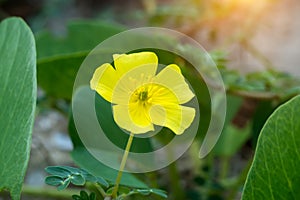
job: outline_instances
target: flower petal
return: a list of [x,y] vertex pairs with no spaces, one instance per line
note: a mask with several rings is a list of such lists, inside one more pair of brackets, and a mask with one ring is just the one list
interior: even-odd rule
[[155,105],[174,104],[179,104],[179,101],[177,97],[174,93],[173,91],[172,91],[164,85],[160,85],[151,83],[152,84],[148,84],[149,92],[149,97],[150,97],[149,101],[150,103]]
[[128,105],[131,97],[138,88],[148,84],[153,78],[157,66],[152,64],[148,64],[150,65],[142,65],[134,68],[125,73],[120,79],[116,85],[116,86],[113,92],[112,102],[117,104]]
[[116,105],[114,106],[113,107],[114,119],[118,126],[126,130],[135,134],[139,134],[148,132],[149,131],[153,131],[154,129],[153,125],[150,121],[148,116],[140,110],[139,109],[136,105],[129,106],[123,105]]
[[116,72],[112,66],[108,63],[105,63],[96,69],[90,82],[90,85],[91,89],[95,90],[106,100],[110,102],[112,102],[112,96],[114,88],[118,80],[118,77]]
[[194,119],[195,115],[195,109],[190,107],[183,106],[176,104],[170,104],[162,106],[160,105],[155,105],[150,108],[150,115],[152,123],[156,124],[156,125],[168,127],[170,129],[176,134],[179,135],[183,133],[192,123]]
[[191,91],[182,74],[180,69],[177,65],[173,64],[166,66],[154,79],[153,82],[162,85],[170,90],[176,95],[180,105],[187,102],[191,100],[194,96],[193,92]]
[[114,64],[117,72],[120,77],[124,74],[133,69],[140,66],[145,65],[149,65],[153,66],[151,68],[152,71],[150,75],[154,76],[156,72],[157,69],[158,59],[155,53],[151,52],[139,52],[141,53],[123,54],[117,54],[113,55],[114,60]]

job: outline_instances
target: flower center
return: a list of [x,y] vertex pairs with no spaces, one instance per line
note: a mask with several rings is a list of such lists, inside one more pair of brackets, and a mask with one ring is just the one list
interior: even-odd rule
[[147,100],[148,95],[148,91],[141,91],[138,95],[139,100],[143,101]]
[[137,89],[133,94],[133,96],[132,96],[130,101],[133,102],[138,102],[142,104],[143,105],[147,105],[151,103],[152,97],[151,99],[152,93],[150,87],[149,89],[149,84],[148,86],[142,86]]

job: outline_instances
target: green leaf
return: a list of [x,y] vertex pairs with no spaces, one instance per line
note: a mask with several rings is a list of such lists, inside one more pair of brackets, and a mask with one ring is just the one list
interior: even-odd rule
[[56,166],[58,167],[68,171],[72,174],[79,175],[77,174],[82,174],[86,173],[83,169],[67,166]]
[[242,146],[249,138],[251,134],[250,127],[249,125],[244,128],[238,128],[233,125],[230,125],[226,126],[219,139],[215,147],[214,148],[214,153],[219,156],[233,156]]
[[72,195],[72,199],[75,200],[82,200],[80,196],[78,195]]
[[96,200],[96,194],[92,192],[89,197],[90,200]]
[[67,32],[65,36],[61,37],[56,36],[47,31],[40,32],[36,36],[38,59],[38,84],[45,90],[48,95],[59,98],[71,99],[74,81],[78,70],[81,64],[90,51],[107,38],[125,30],[125,27],[115,24],[110,24],[98,21],[87,21],[82,20],[78,21],[74,21],[69,24],[67,28]]
[[48,58],[59,55],[69,55],[70,53],[81,52],[88,52],[101,42],[109,37],[118,33],[125,30],[125,27],[118,24],[114,24],[100,21],[84,20],[76,20],[68,23],[66,29],[66,35],[55,35],[48,31],[42,31],[36,34],[36,41],[37,45],[38,59],[43,59]]
[[57,189],[60,191],[66,189],[69,185],[71,181],[69,180],[71,179],[67,179],[63,181],[61,185],[59,185]]
[[82,200],[89,200],[89,196],[88,195],[85,191],[80,191],[80,195]]
[[20,199],[21,189],[27,166],[30,153],[32,126],[33,127],[34,116],[36,104],[36,54],[34,37],[30,29],[22,19],[18,18],[10,18],[3,21],[0,25],[0,47],[1,51],[0,58],[0,105],[1,109],[0,116],[0,127],[1,131],[0,138],[0,175],[1,179],[0,184],[0,190],[5,189],[10,191],[12,199]]
[[[103,164],[97,160],[84,148],[77,148],[71,154],[74,161],[77,165],[88,170],[91,173],[96,176],[101,176],[103,177],[110,182],[114,183],[115,180],[117,176],[118,171],[110,168]],[[147,185],[133,176],[132,174],[128,173],[123,173],[121,181],[121,184],[124,185],[132,187],[147,188]]]
[[151,191],[147,189],[137,189],[136,192],[138,193],[146,196],[151,194]]
[[152,191],[152,193],[162,197],[165,198],[169,197],[168,196],[166,191],[158,189],[152,189],[151,193]]
[[130,196],[138,194],[144,196],[151,196],[149,195],[154,194],[158,196],[166,199],[167,198],[168,198],[167,192],[163,190],[152,188],[150,189],[135,189],[129,192],[126,196]]
[[88,173],[85,173],[83,174],[86,180],[87,181],[88,181],[92,182],[97,183],[105,187],[108,187],[109,185],[106,180],[105,180],[101,177],[96,177]]
[[65,55],[38,60],[38,66],[37,70],[38,84],[48,95],[58,98],[71,99],[74,81],[78,70],[85,57],[87,56],[88,52],[84,52],[80,53],[76,53],[68,55]]
[[[46,183],[50,185],[57,186],[61,184],[66,180],[70,179],[71,183],[75,185],[83,185],[88,181],[101,184],[102,186],[107,187],[110,185],[101,177],[96,177],[87,172],[86,170],[68,166],[50,166],[46,168],[45,167],[45,171],[52,175],[52,176],[47,177],[45,180]],[[51,183],[57,179],[58,177],[59,179],[53,184]]]
[[45,167],[45,171],[50,174],[53,175],[58,176],[62,178],[66,178],[70,175],[72,174],[71,171],[68,170],[63,168],[60,166],[50,166],[46,168]]
[[300,111],[300,96],[297,96],[277,109],[267,121],[263,128],[259,137],[257,147],[252,166],[248,174],[242,198],[243,200],[252,199],[259,200],[270,199],[274,199],[278,200],[283,199],[300,199],[300,178],[299,174],[300,164],[300,117],[299,119]]
[[72,175],[70,178],[72,184],[77,185],[84,185],[85,184],[85,180],[83,176],[80,174],[76,175]]
[[64,179],[58,176],[56,176],[52,175],[54,176],[49,176],[45,178],[45,183],[49,185],[56,186],[57,186],[61,185],[64,181]]

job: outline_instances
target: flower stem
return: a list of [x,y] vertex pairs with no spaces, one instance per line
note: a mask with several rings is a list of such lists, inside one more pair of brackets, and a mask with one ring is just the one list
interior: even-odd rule
[[124,154],[121,162],[120,168],[118,172],[117,179],[116,177],[115,185],[114,189],[112,193],[112,197],[115,198],[117,197],[117,194],[118,190],[122,175],[127,159],[132,143],[134,136],[133,132],[132,134],[131,132],[130,135],[128,139]]

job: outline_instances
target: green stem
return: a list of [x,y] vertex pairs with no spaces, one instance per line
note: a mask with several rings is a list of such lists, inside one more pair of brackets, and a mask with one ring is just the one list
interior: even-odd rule
[[134,136],[133,132],[132,134],[131,132],[125,149],[125,150],[121,163],[120,168],[118,172],[117,179],[116,177],[115,185],[114,189],[112,193],[112,197],[115,198],[117,197],[117,194],[119,186],[122,176],[123,171],[126,163],[127,159],[132,143]]
[[22,194],[30,195],[31,196],[46,197],[50,197],[64,199],[72,199],[72,195],[81,193],[80,192],[80,190],[74,189],[68,189],[61,191],[59,191],[56,189],[48,187],[36,187],[25,185],[24,185],[22,189]]
[[101,186],[97,184],[95,184],[96,189],[101,193],[102,197],[108,196],[107,195],[106,193]]

